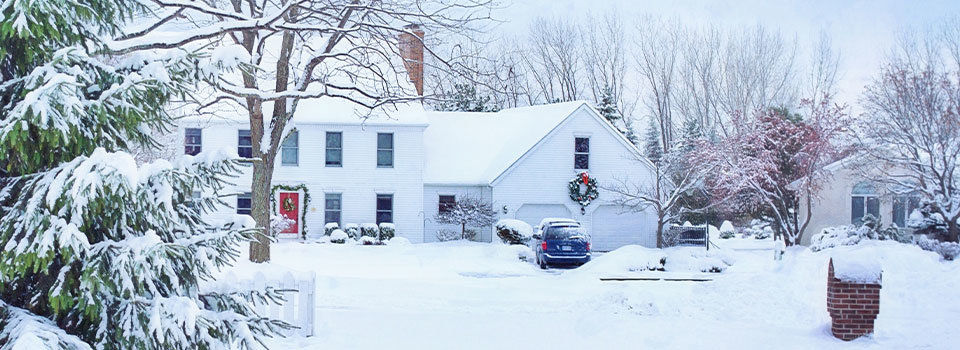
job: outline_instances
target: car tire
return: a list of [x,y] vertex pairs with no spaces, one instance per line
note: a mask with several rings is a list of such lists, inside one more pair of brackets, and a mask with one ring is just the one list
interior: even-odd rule
[[546,262],[540,259],[538,259],[539,261],[539,265],[541,269],[546,270],[548,266],[547,266]]

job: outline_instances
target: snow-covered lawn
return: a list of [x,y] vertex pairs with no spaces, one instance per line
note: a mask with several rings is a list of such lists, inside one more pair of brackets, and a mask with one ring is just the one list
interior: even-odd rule
[[[541,271],[532,264],[516,260],[516,250],[497,244],[459,242],[390,246],[362,246],[284,242],[273,245],[272,262],[263,266],[243,262],[233,269],[243,275],[257,270],[275,273],[286,269],[317,272],[317,301],[315,337],[270,340],[269,344],[276,349],[475,349],[673,348],[767,348],[790,349],[838,348],[851,349],[948,349],[960,344],[955,322],[960,313],[960,263],[941,263],[935,254],[890,242],[872,242],[856,247],[843,247],[817,253],[804,249],[790,249],[782,262],[774,262],[771,250],[736,250],[736,241],[728,241],[729,247],[709,254],[673,251],[668,254],[695,262],[667,264],[667,272],[628,272],[663,252],[633,246],[595,257],[593,262],[579,269]],[[831,337],[825,303],[827,257],[854,249],[875,252],[884,267],[881,309],[874,336],[845,343]],[[629,274],[708,275],[715,280],[707,282],[678,282],[656,281],[601,282],[598,277]],[[696,262],[711,259],[733,263],[721,274],[706,274],[689,270],[698,268]]]

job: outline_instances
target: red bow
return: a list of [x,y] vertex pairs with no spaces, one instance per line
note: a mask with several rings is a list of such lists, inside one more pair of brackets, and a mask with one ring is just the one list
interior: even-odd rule
[[581,175],[582,184],[587,185],[589,180],[589,175],[585,172],[583,172],[579,175]]

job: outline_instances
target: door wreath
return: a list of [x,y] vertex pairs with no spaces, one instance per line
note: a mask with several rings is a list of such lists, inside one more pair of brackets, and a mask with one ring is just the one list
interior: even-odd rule
[[[581,172],[578,176],[571,180],[568,184],[569,195],[572,200],[577,202],[581,207],[581,213],[585,215],[585,207],[589,205],[594,200],[598,198],[599,192],[597,186],[596,178],[591,178],[587,172]],[[581,192],[581,185],[584,185],[584,190]]]

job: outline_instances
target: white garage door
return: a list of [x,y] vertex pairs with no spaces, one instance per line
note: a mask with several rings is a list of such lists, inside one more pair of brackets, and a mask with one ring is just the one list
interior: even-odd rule
[[543,218],[572,218],[571,213],[567,208],[567,207],[561,204],[524,204],[517,210],[516,215],[517,219],[528,223],[534,227],[539,224]]
[[621,214],[621,207],[614,205],[603,205],[595,210],[592,217],[591,237],[593,249],[599,251],[610,251],[629,244],[636,244],[651,247],[656,247],[655,233],[656,221],[653,215],[646,212],[640,213],[629,212]]

